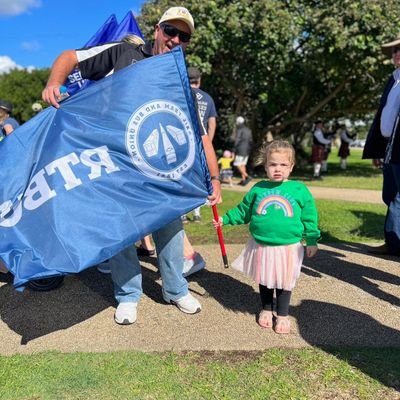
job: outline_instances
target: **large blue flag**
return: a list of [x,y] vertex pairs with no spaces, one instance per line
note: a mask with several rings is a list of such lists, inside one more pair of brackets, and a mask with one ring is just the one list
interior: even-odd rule
[[30,280],[78,272],[113,256],[124,248],[205,202],[210,188],[195,106],[193,100],[182,50],[178,49],[138,62],[92,85],[61,103],[60,109],[48,108],[20,127],[0,143],[1,162],[0,177],[0,256],[14,276],[14,287],[23,286]]

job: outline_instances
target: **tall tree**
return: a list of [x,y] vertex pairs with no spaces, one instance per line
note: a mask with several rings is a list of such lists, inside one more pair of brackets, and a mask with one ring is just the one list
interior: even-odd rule
[[[195,17],[196,31],[187,55],[188,63],[199,67],[204,71],[203,88],[212,94],[217,103],[219,118],[218,136],[226,140],[231,134],[235,115],[242,114],[249,119],[258,139],[262,140],[267,130],[284,137],[292,136],[296,146],[300,144],[315,119],[356,118],[362,117],[374,110],[386,78],[391,70],[380,50],[380,44],[397,36],[400,11],[397,0],[254,0],[213,0],[205,2],[186,0],[185,5]],[[139,23],[147,37],[151,37],[153,28],[162,12],[176,3],[165,0],[152,0],[144,4]]]
[[32,109],[32,104],[41,100],[41,93],[46,84],[49,74],[49,69],[39,69],[30,71],[14,69],[8,73],[0,75],[0,98],[13,102],[13,116],[21,123],[25,122],[32,117],[35,113]]

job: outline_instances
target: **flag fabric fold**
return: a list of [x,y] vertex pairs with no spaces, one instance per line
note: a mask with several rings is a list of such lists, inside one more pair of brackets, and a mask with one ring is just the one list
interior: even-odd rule
[[[92,37],[85,43],[83,47],[89,47],[109,42],[122,40],[126,35],[131,34],[137,35],[143,39],[143,36],[132,12],[130,10],[119,24],[116,17],[114,14],[109,17]],[[72,95],[91,84],[91,81],[86,79],[82,79],[79,69],[74,69],[72,73],[68,77],[64,84],[67,88],[68,95]]]
[[62,102],[59,109],[49,107],[20,127],[0,144],[2,167],[0,171],[0,257],[14,276],[14,287],[22,287],[31,280],[77,272],[104,261],[141,238],[204,203],[211,190],[196,111],[181,48],[156,56],[132,65],[94,84]]
[[111,37],[113,41],[117,41],[121,40],[128,34],[133,34],[140,37],[140,38],[144,39],[144,38],[132,12],[130,10],[125,16],[113,33]]

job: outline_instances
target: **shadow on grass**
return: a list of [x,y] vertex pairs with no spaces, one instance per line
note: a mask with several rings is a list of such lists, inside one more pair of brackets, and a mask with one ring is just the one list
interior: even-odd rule
[[[372,378],[393,389],[400,390],[400,366],[398,361],[400,341],[400,332],[395,329],[385,326],[368,315],[339,305],[310,300],[303,300],[299,305],[291,308],[291,315],[297,319],[300,335],[310,344],[346,362]],[[331,345],[333,337],[335,344]],[[393,348],[398,349],[393,352]]]

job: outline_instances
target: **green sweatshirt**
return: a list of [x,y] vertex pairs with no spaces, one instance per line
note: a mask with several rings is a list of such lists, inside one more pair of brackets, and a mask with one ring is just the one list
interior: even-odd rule
[[230,210],[223,216],[223,225],[237,225],[250,223],[249,228],[251,234],[257,243],[273,246],[297,243],[304,240],[308,246],[316,245],[320,235],[318,228],[318,217],[315,203],[309,190],[303,183],[295,181],[276,182],[260,181],[251,188],[237,207]]

